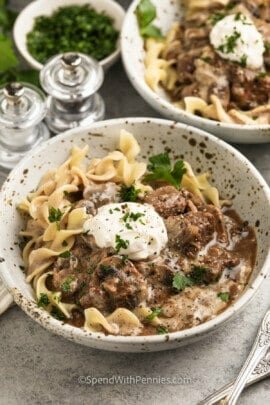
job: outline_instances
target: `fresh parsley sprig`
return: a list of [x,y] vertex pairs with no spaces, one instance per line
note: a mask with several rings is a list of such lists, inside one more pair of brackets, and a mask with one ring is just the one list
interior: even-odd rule
[[168,153],[162,153],[149,158],[149,162],[148,168],[149,174],[146,175],[144,179],[146,182],[163,181],[167,183],[171,184],[178,189],[180,188],[183,176],[186,172],[185,164],[183,160],[178,161],[172,166]]
[[141,0],[139,4],[136,9],[136,14],[140,30],[140,34],[145,38],[149,38],[150,37],[160,39],[163,37],[160,29],[151,23],[155,20],[155,19],[157,15],[155,6],[154,5],[150,0]]

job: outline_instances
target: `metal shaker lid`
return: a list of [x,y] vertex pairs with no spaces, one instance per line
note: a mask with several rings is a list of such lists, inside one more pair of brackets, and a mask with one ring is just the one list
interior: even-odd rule
[[104,77],[103,69],[97,61],[86,55],[79,53],[68,53],[61,55],[57,55],[49,60],[40,73],[40,81],[43,88],[49,95],[58,100],[65,102],[72,102],[81,101],[96,93],[103,83]]
[[45,105],[46,98],[42,91],[41,91],[36,87],[32,85],[21,83],[13,82],[8,84],[4,87],[0,88],[0,128],[24,129],[33,127],[42,121],[46,114],[46,103]]

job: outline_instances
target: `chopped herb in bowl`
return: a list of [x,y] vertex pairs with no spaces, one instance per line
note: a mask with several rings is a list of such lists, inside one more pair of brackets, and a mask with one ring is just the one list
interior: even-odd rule
[[81,6],[75,6],[60,7],[50,16],[40,16],[35,19],[33,30],[27,36],[27,47],[32,56],[40,63],[44,63],[51,57],[57,54],[73,51],[74,52],[80,52],[91,56],[99,61],[106,58],[116,50],[119,33],[114,26],[112,18],[103,13],[99,13],[90,6],[86,4]]

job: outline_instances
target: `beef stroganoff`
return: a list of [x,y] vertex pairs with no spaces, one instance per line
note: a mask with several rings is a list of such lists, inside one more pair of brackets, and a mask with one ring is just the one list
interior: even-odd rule
[[44,175],[36,191],[30,193],[21,203],[18,208],[26,218],[26,227],[20,234],[25,243],[22,254],[26,267],[27,281],[33,285],[38,305],[58,319],[89,331],[117,335],[152,335],[178,331],[195,326],[215,317],[237,299],[247,285],[256,257],[256,238],[253,229],[241,220],[228,201],[221,200],[217,189],[210,184],[207,174],[195,175],[189,163],[181,160],[172,163],[167,152],[150,157],[148,166],[138,160],[140,146],[131,133],[121,130],[119,148],[102,158],[95,158],[85,164],[88,145],[83,148],[74,147],[67,161]]
[[206,118],[226,123],[250,125],[270,124],[270,107],[269,100],[270,78],[270,0],[179,0],[183,6],[184,16],[180,22],[176,21],[167,34],[165,38],[145,38],[145,65],[146,69],[145,78],[148,85],[157,93],[159,85],[168,93],[174,105],[190,113],[199,115]]

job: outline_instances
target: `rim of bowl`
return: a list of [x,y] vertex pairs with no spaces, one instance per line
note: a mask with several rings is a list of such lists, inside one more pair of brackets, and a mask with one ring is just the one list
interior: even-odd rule
[[[270,244],[267,248],[268,252],[263,265],[254,281],[247,288],[236,302],[231,305],[223,312],[218,315],[214,318],[199,325],[191,328],[162,335],[138,336],[130,336],[106,335],[102,333],[93,333],[58,321],[38,307],[35,301],[25,297],[16,284],[16,278],[13,278],[4,262],[0,263],[0,267],[4,282],[15,301],[28,315],[42,326],[55,333],[68,339],[74,338],[74,336],[91,341],[103,341],[107,343],[128,345],[148,343],[147,344],[180,341],[206,334],[213,330],[216,326],[220,326],[230,319],[231,317],[245,307],[246,305],[256,293],[268,273],[268,269],[270,266]],[[217,137],[197,128],[170,120],[155,118],[141,117],[120,118],[97,122],[86,128],[77,128],[70,130],[50,139],[42,144],[33,151],[35,155],[42,153],[46,148],[49,145],[59,142],[67,137],[71,137],[81,131],[90,131],[101,127],[113,125],[140,124],[150,123],[155,125],[169,127],[172,125],[180,130],[191,131],[195,134],[203,137],[207,136],[213,142],[234,155],[237,160],[243,161],[249,169],[251,174],[256,178],[262,187],[268,201],[270,208],[270,189],[262,176],[252,163],[236,149]],[[29,152],[22,160],[11,172],[7,179],[10,187],[11,182],[8,180],[26,164],[32,159],[33,152]],[[0,201],[3,202],[4,198],[3,191],[0,195]],[[46,323],[44,320],[44,312],[46,316]],[[81,339],[79,343],[84,344]]]
[[[26,41],[22,41],[25,43],[25,47],[21,46],[22,42],[17,40],[21,35],[20,31],[19,26],[25,20],[29,19],[28,13],[30,9],[38,7],[36,3],[40,2],[40,3],[44,2],[49,3],[45,0],[37,0],[30,3],[20,12],[15,21],[13,28],[13,36],[16,47],[21,55],[27,62],[31,66],[35,69],[40,71],[44,65],[36,60],[31,54],[28,50],[26,45]],[[120,38],[122,26],[119,30],[119,37],[117,43],[117,49],[105,58],[99,61],[100,65],[104,68],[111,66],[115,60],[119,57],[121,50],[121,42]],[[121,19],[121,25],[123,26],[125,15],[125,11],[123,7],[114,0],[105,0],[110,6],[116,10],[118,14]],[[54,0],[51,4],[51,12],[55,11],[59,7],[58,0]],[[109,11],[108,9],[108,16],[113,17]],[[88,0],[85,0],[85,4],[89,3],[90,4]],[[43,16],[42,12],[40,12],[40,16]]]
[[162,97],[148,86],[144,79],[142,81],[138,76],[135,67],[130,61],[129,57],[130,49],[129,39],[138,33],[130,33],[130,21],[136,19],[135,10],[140,1],[141,0],[134,0],[127,10],[122,28],[120,40],[121,40],[121,52],[124,65],[129,78],[132,83],[141,96],[145,97],[149,100],[158,108],[162,107],[176,117],[177,115],[181,120],[181,117],[193,120],[194,125],[206,124],[212,127],[212,128],[217,127],[228,129],[251,131],[258,130],[270,130],[270,124],[258,124],[250,125],[227,123],[211,120],[207,118],[200,117],[175,107],[171,102]]

